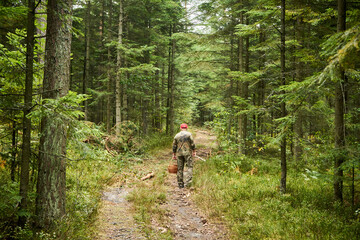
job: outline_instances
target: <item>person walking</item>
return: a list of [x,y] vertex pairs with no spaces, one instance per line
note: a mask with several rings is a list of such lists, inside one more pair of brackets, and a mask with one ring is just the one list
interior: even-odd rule
[[184,123],[180,125],[180,132],[175,135],[173,143],[173,159],[175,160],[177,159],[178,168],[177,173],[177,180],[179,188],[184,188],[184,180],[183,171],[186,163],[187,169],[187,175],[185,181],[185,185],[186,187],[190,186],[192,180],[193,162],[193,157],[196,154],[194,141],[191,133],[187,131],[188,129],[188,125]]

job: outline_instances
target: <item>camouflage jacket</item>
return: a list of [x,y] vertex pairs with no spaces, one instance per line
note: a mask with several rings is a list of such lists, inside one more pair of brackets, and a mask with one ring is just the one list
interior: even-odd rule
[[193,138],[191,133],[187,131],[181,131],[174,137],[173,146],[173,153],[175,153],[179,156],[182,156],[191,155],[193,150],[195,150],[195,146]]

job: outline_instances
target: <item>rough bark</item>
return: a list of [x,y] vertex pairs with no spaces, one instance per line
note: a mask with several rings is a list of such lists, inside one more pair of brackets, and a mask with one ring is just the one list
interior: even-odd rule
[[[66,174],[66,133],[67,126],[66,122],[54,113],[50,116],[43,118],[41,124],[41,131],[38,178],[37,185],[36,212],[36,224],[38,228],[50,230],[65,214]],[[46,50],[44,76],[44,81],[43,85],[44,89],[43,98],[56,99],[66,95],[69,89],[70,71],[71,35],[72,21],[71,17],[72,11],[72,0],[49,0],[48,5]]]
[[[29,177],[29,168],[31,153],[31,121],[26,115],[30,113],[32,106],[32,96],[33,74],[34,48],[35,21],[35,0],[28,0],[27,32],[26,45],[26,68],[25,87],[24,100],[23,123],[23,137],[22,154],[21,165],[20,188],[20,197],[21,195],[20,211],[23,211],[27,209],[28,201]],[[24,226],[26,222],[26,217],[19,217],[19,225]]]

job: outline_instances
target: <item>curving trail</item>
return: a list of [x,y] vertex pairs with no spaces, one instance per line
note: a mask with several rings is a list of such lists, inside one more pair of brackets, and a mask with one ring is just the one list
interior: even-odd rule
[[[188,188],[180,189],[177,187],[176,174],[167,173],[165,181],[166,193],[166,202],[157,206],[164,211],[164,216],[162,228],[154,220],[151,227],[156,232],[171,232],[172,239],[202,239],[206,240],[219,239],[228,239],[226,229],[221,222],[214,222],[206,217],[199,209],[192,200],[192,196],[196,194],[193,188],[187,189]],[[99,213],[99,218],[97,223],[99,231],[96,238],[100,240],[111,239],[150,239],[141,231],[141,227],[137,225],[134,219],[134,214],[132,204],[126,200],[126,197],[141,181],[137,178],[122,182],[119,180],[115,180],[113,185],[104,191],[102,204]],[[204,160],[212,154],[212,149],[216,147],[216,137],[204,130],[194,130],[194,140],[197,147],[197,155]],[[168,163],[172,151],[168,149],[156,159],[146,161],[147,167],[152,166],[152,170],[157,171],[165,169]],[[154,179],[146,180],[150,183]],[[198,157],[194,161],[200,161]]]

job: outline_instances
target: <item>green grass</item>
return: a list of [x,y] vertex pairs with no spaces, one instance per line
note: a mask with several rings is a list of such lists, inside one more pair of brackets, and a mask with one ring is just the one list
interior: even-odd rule
[[[288,172],[287,193],[282,196],[279,192],[278,187],[280,179],[280,165],[277,159],[242,158],[234,156],[217,156],[204,163],[199,163],[195,169],[194,184],[197,193],[195,199],[211,217],[224,219],[230,229],[234,239],[357,239],[360,234],[360,222],[354,218],[354,211],[349,207],[339,206],[333,202],[332,184],[324,177],[306,177],[300,173]],[[249,171],[253,168],[257,168],[257,174],[251,175]]]
[[134,207],[135,213],[134,219],[141,227],[147,239],[172,239],[172,234],[169,230],[163,233],[158,231],[152,228],[152,221],[156,221],[159,225],[164,227],[165,224],[164,219],[165,210],[159,206],[166,201],[166,190],[164,184],[166,173],[163,169],[163,171],[156,173],[156,176],[153,181],[149,184],[143,182],[137,185],[135,189],[128,195],[128,200],[132,202]]

